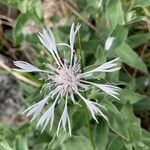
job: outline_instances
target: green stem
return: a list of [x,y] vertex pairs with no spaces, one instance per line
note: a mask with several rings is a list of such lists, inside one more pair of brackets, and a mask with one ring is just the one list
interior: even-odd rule
[[130,5],[127,11],[128,12],[132,10],[135,3],[135,0],[132,0]]
[[78,35],[79,47],[79,55],[81,68],[81,72],[83,73],[84,72],[84,68],[83,57],[81,44],[80,33],[78,31]]
[[[88,132],[92,147],[93,147],[93,150],[97,149],[96,148],[92,133],[91,128],[90,122],[90,118],[89,113],[87,109],[85,109],[85,113],[87,125],[87,128]],[[79,47],[79,55],[81,68],[82,74],[84,72],[84,68],[83,57],[81,43],[80,37],[80,33],[78,32]],[[86,98],[86,94],[85,92],[85,96]]]

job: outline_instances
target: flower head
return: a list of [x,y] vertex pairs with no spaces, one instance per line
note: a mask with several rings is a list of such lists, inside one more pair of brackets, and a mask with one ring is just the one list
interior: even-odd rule
[[105,51],[109,51],[112,45],[114,40],[115,40],[115,37],[108,37],[105,42],[105,48],[104,46]]
[[[20,61],[15,61],[14,64],[21,69],[19,71],[28,72],[40,72],[44,73],[47,78],[45,83],[43,86],[44,89],[49,89],[48,93],[43,100],[40,101],[27,109],[24,113],[27,113],[27,116],[33,115],[31,121],[39,116],[43,110],[44,106],[48,103],[50,99],[53,99],[53,102],[40,118],[38,122],[37,127],[42,126],[44,130],[50,121],[50,129],[52,129],[56,104],[59,104],[60,101],[64,101],[64,109],[60,118],[58,125],[57,132],[57,136],[61,126],[66,132],[66,125],[71,137],[71,123],[70,118],[68,112],[68,104],[70,99],[73,104],[81,106],[79,101],[75,100],[75,95],[79,97],[85,104],[87,108],[91,114],[92,118],[98,122],[96,115],[100,115],[107,120],[107,118],[100,109],[107,109],[98,103],[89,100],[82,96],[82,91],[88,90],[94,86],[100,90],[105,92],[118,100],[118,93],[120,90],[120,88],[109,84],[100,84],[88,81],[87,76],[92,78],[94,73],[111,72],[119,70],[118,63],[118,58],[107,62],[94,69],[87,72],[82,73],[81,71],[80,64],[74,49],[75,37],[80,27],[81,26],[77,25],[76,29],[74,24],[72,24],[70,32],[69,44],[64,43],[60,43],[56,44],[53,33],[50,29],[43,29],[43,33],[39,33],[38,37],[42,44],[51,55],[52,55],[56,65],[52,64],[48,64],[48,69],[44,70],[38,68],[26,62]],[[69,47],[71,51],[71,55],[69,61],[65,58],[62,59],[57,48],[59,46],[65,46]]]

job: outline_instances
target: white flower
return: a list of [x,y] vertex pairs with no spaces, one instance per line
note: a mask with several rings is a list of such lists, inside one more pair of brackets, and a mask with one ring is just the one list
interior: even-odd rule
[[[26,62],[22,61],[14,61],[14,65],[20,68],[23,68],[18,71],[27,72],[34,72],[32,71],[37,72],[41,71],[41,70],[34,66]],[[15,70],[17,70],[16,68]]]
[[115,59],[105,63],[94,69],[90,71],[82,73],[82,74],[80,75],[85,76],[89,74],[91,74],[95,72],[111,72],[116,71],[120,69],[120,67],[116,67],[119,65],[117,63],[119,59],[117,58]]
[[111,47],[115,38],[116,37],[108,37],[105,42],[105,48],[104,46],[105,51],[108,51]]
[[75,27],[74,23],[73,23],[70,30],[70,36],[69,40],[70,40],[71,54],[71,62],[73,58],[74,45],[75,39],[75,37],[78,31],[81,26],[78,24],[77,25],[75,30],[74,27],[75,29],[74,25]]
[[14,69],[14,70],[22,72],[39,72],[52,73],[52,72],[44,70],[42,70],[24,61],[13,61],[15,66],[16,66],[22,69]]
[[44,98],[44,99],[33,105],[27,109],[21,114],[23,114],[27,112],[28,112],[26,116],[29,117],[27,116],[33,115],[32,120],[32,121],[39,116],[39,115],[43,109],[44,106],[48,100],[50,96],[51,95],[49,95]]
[[[17,61],[13,63],[22,71],[27,72],[41,72],[45,74],[45,84],[43,85],[43,89],[47,89],[49,93],[45,98],[27,109],[24,113],[28,112],[27,115],[28,116],[32,115],[33,116],[31,121],[38,117],[42,112],[45,105],[48,104],[49,99],[53,99],[54,101],[52,104],[43,114],[39,120],[37,126],[42,126],[44,130],[50,121],[50,129],[52,128],[54,120],[54,116],[55,108],[60,101],[64,101],[64,109],[60,118],[58,125],[57,132],[57,136],[61,126],[66,132],[66,126],[68,126],[69,134],[71,137],[71,124],[68,112],[67,104],[70,102],[67,100],[71,100],[73,104],[81,106],[80,101],[75,100],[75,95],[79,97],[86,105],[91,114],[92,118],[98,122],[95,115],[100,115],[107,120],[107,118],[101,110],[107,110],[103,106],[96,102],[91,101],[82,96],[81,92],[88,90],[94,86],[105,92],[115,98],[119,100],[118,96],[120,88],[112,85],[106,84],[100,84],[88,81],[86,77],[93,77],[95,72],[99,73],[106,72],[111,72],[119,70],[118,63],[118,58],[107,62],[92,70],[87,72],[81,73],[80,64],[74,50],[75,35],[76,35],[81,25],[79,25],[75,28],[73,23],[70,32],[70,44],[60,43],[56,44],[53,34],[50,29],[43,29],[43,33],[39,33],[39,38],[42,44],[50,53],[54,57],[55,64],[48,64],[48,70],[42,70],[28,63],[21,61]],[[60,56],[56,46],[68,46],[71,50],[71,55],[69,60]]]
[[67,105],[68,93],[66,96],[66,100],[64,109],[62,115],[58,124],[57,133],[57,137],[59,132],[60,127],[61,123],[64,130],[65,132],[66,130],[66,124],[68,123],[69,134],[71,137],[71,127],[70,120],[67,109]]
[[120,99],[116,96],[119,95],[118,91],[122,90],[118,87],[112,85],[106,84],[98,84],[91,82],[82,80],[84,81],[81,82],[87,83],[93,85],[97,87],[108,94],[115,98],[119,100]]
[[58,95],[53,103],[49,108],[41,117],[37,124],[37,127],[41,125],[42,126],[44,124],[42,131],[43,133],[43,131],[46,127],[49,121],[51,120],[50,125],[50,131],[52,129],[54,118],[54,114],[55,106],[57,102],[59,95]]
[[108,94],[115,98],[119,100],[120,99],[116,96],[119,95],[118,91],[122,90],[118,87],[106,84],[92,84],[96,86]]
[[87,107],[91,113],[91,114],[93,118],[94,120],[95,118],[95,120],[98,124],[98,120],[97,120],[95,115],[97,115],[95,114],[99,115],[103,116],[108,122],[107,118],[98,107],[102,108],[106,110],[107,109],[98,103],[90,101],[86,99],[77,91],[75,92],[80,96],[87,106]]

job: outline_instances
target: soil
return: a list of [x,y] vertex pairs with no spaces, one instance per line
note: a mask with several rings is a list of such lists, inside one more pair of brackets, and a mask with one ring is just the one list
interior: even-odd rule
[[[15,78],[7,73],[5,72],[1,72],[0,75],[0,122],[2,122],[8,124],[14,125],[16,123],[16,119],[18,116],[18,112],[20,108],[21,104],[21,98],[22,100],[21,92],[20,92],[18,84]],[[9,65],[9,61],[8,58],[0,54],[0,61],[8,65]]]

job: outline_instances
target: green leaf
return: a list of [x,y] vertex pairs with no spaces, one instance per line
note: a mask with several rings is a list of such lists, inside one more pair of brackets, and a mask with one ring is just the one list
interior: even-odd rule
[[5,124],[0,123],[0,133],[1,137],[5,136],[3,137],[8,136],[14,136],[14,130],[7,125]]
[[0,144],[0,150],[13,150],[9,145],[7,142],[8,141],[1,141]]
[[30,17],[31,17],[29,13],[25,13],[27,14],[22,14],[17,18],[15,26],[13,30],[13,34],[14,40],[15,45],[19,45],[18,44],[23,41],[24,37],[23,33],[23,29]]
[[146,66],[142,60],[137,54],[137,53],[132,50],[130,46],[125,43],[124,43],[117,49],[115,49],[115,52],[117,56],[121,58],[122,61],[128,65],[144,72],[147,72],[147,70]]
[[39,4],[39,0],[31,0],[29,1],[28,2],[28,10],[31,10],[34,6],[35,8],[38,2]]
[[124,122],[126,125],[129,135],[129,142],[133,143],[134,142],[140,140],[141,136],[141,130],[140,123],[140,119],[136,118],[133,112],[132,106],[128,103],[123,107],[123,109],[121,111],[122,115],[124,116],[125,122]]
[[[26,13],[32,9],[37,6],[40,6],[36,4],[39,4],[39,0],[29,0],[31,1],[27,0],[23,0],[23,1],[18,2],[18,7],[21,12],[22,13]],[[39,9],[40,11],[40,8]]]
[[24,0],[18,3],[18,7],[22,14],[23,13],[27,13],[28,9],[28,5],[29,1],[28,0]]
[[96,126],[95,133],[96,134],[95,137],[95,143],[98,150],[105,150],[106,148],[106,147],[108,140],[109,129],[108,126],[107,121],[105,121],[102,117],[99,121],[99,124],[94,125]]
[[114,72],[108,73],[106,75],[106,80],[109,82],[113,83],[118,82],[119,78],[119,70]]
[[[73,126],[72,130],[74,131],[79,130],[82,126],[86,124],[85,112],[80,110],[81,111],[78,111],[74,113],[72,118],[73,122]],[[80,114],[80,115],[79,116],[79,114]]]
[[22,125],[17,129],[16,133],[19,134],[23,134],[31,132],[32,129],[30,124],[28,123],[26,123]]
[[143,90],[145,90],[149,88],[150,82],[150,77],[145,74],[145,75],[137,77],[136,80],[136,82],[135,83],[138,88],[138,89]]
[[146,147],[150,147],[150,132],[146,131],[147,130],[142,129],[142,136],[141,141],[146,145],[148,146]]
[[140,111],[149,110],[150,110],[150,98],[148,97],[144,99],[145,100],[140,101],[134,105],[134,110],[138,112]]
[[[109,20],[111,24],[112,29],[113,28],[118,24],[122,25],[123,23],[124,25],[124,12],[123,12],[121,0],[112,0],[108,1],[108,3],[106,9],[106,15],[107,15]],[[116,10],[118,11],[115,11]]]
[[118,47],[123,43],[124,43],[127,37],[128,33],[128,28],[127,28],[123,26],[117,25],[115,29],[114,29],[110,35],[111,37],[115,37],[115,39],[112,46],[113,49]]
[[99,64],[98,65],[106,62],[106,58],[105,53],[103,48],[99,45],[97,48],[97,50],[95,54],[95,55],[96,60],[95,65]]
[[146,7],[150,6],[150,0],[135,0],[134,4],[136,8],[137,7]]
[[27,138],[24,134],[24,136],[22,135],[18,135],[16,141],[16,150],[28,150]]
[[40,133],[38,138],[35,140],[35,144],[48,143],[50,142],[52,138],[48,133],[49,132],[44,131],[46,132],[41,133],[43,134]]
[[127,41],[129,45],[133,48],[135,48],[143,44],[149,40],[150,40],[150,33],[140,33],[142,34],[138,34],[130,36]]
[[122,103],[122,100],[125,104],[128,100],[131,104],[134,104],[138,102],[146,97],[145,95],[142,95],[138,93],[136,93],[130,89],[125,89],[121,91],[119,97]]
[[122,139],[118,136],[113,137],[111,140],[110,138],[110,143],[108,145],[107,150],[127,150],[125,147],[125,145],[123,141],[123,139]]
[[107,107],[106,115],[107,115],[109,127],[115,132],[122,137],[126,139],[128,139],[128,134],[123,118],[121,114],[115,106],[116,105],[114,105],[109,101],[104,101],[100,103],[103,105],[106,109]]
[[84,60],[86,65],[90,65],[94,63],[95,62],[93,50],[96,50],[97,49],[97,45],[99,45],[99,40],[95,39],[97,40],[93,39],[95,40],[91,40],[87,42],[82,42],[82,48],[84,51],[85,60]]
[[96,15],[99,10],[100,6],[100,4],[99,0],[93,0],[95,1],[91,0],[86,0],[87,4],[84,9],[84,14],[81,14],[85,16],[83,17],[87,17],[91,15],[93,16]]
[[150,147],[143,142],[141,141],[138,142],[134,144],[136,145],[134,146],[135,150],[149,150]]
[[92,51],[97,49],[97,45],[99,45],[99,40],[95,39],[97,40],[94,39],[92,40],[91,40],[84,42],[83,40],[82,44],[82,48],[84,51],[84,53],[89,54],[93,53],[94,52]]
[[89,140],[90,139],[85,138],[87,137],[81,136],[73,136],[73,137],[69,139],[62,144],[62,150],[80,150],[78,149],[83,150],[87,150],[88,147],[88,150],[93,150],[91,146],[91,144]]
[[40,19],[42,19],[42,6],[41,1],[37,1],[39,2],[36,2],[35,11],[36,16]]
[[0,0],[0,3],[4,4],[8,6],[15,7],[16,9],[18,0]]

